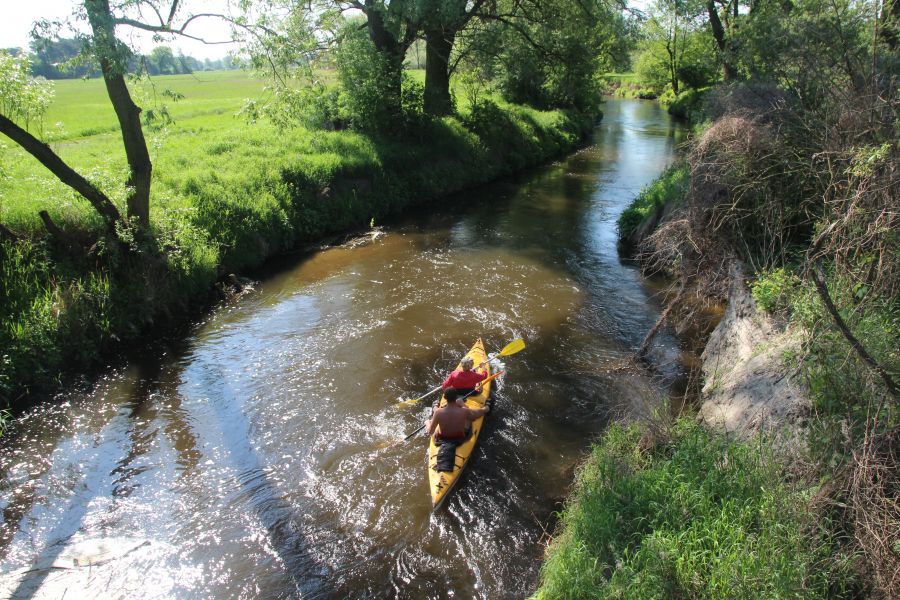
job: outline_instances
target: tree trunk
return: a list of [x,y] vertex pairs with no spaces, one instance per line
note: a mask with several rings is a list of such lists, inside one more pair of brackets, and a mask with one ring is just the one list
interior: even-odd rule
[[446,31],[442,28],[434,28],[425,30],[426,46],[426,67],[424,97],[424,109],[426,113],[437,116],[452,115],[454,108],[450,92],[450,83],[449,60],[455,38],[455,34],[451,31]]
[[707,0],[707,9],[714,39],[723,58],[723,75],[726,82],[731,81],[737,78],[737,73],[732,61],[730,44],[728,42],[724,28],[718,14],[714,0]]
[[388,109],[394,116],[399,117],[401,113],[402,67],[406,51],[413,38],[409,38],[409,43],[398,41],[393,32],[389,30],[382,13],[377,7],[373,0],[367,0],[365,13],[367,18],[367,27],[370,39],[378,53],[386,59],[387,71],[382,74],[390,94],[391,104]]
[[121,215],[112,201],[89,181],[70,167],[48,146],[4,116],[0,113],[0,132],[6,135],[45,166],[49,170],[62,182],[73,189],[87,199],[106,221],[108,226],[113,230],[116,223],[122,220]]
[[677,97],[679,93],[678,78],[678,73],[677,38],[677,26],[673,30],[672,35],[666,42],[666,49],[669,56],[669,64],[670,80],[673,90],[673,92]]
[[900,35],[898,35],[898,27],[900,27],[900,0],[885,0],[882,5],[880,20],[881,22],[880,36],[887,44],[892,51],[896,52]]
[[46,229],[56,241],[64,247],[69,253],[73,253],[79,249],[79,245],[77,241],[64,230],[59,227],[51,218],[49,214],[46,210],[42,210],[38,213]]
[[140,118],[141,110],[132,100],[125,81],[125,51],[117,41],[114,35],[114,25],[108,0],[85,0],[84,4],[92,30],[97,55],[99,59],[107,91],[120,125],[130,173],[127,183],[130,190],[127,200],[129,220],[144,228],[149,226],[152,164],[143,133]]

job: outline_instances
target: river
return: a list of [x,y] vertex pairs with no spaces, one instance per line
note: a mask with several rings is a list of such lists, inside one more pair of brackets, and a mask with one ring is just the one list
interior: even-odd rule
[[[619,367],[659,316],[659,288],[617,257],[615,219],[632,198],[671,162],[683,130],[652,102],[609,100],[590,147],[528,174],[448,198],[384,226],[366,240],[282,259],[267,269],[254,289],[215,309],[183,336],[154,344],[81,391],[70,393],[17,419],[1,446],[0,595],[20,597],[227,598],[522,598],[536,587],[543,551],[577,463],[614,414],[633,409],[640,399],[665,394],[667,382],[678,375],[678,341],[662,333],[652,353],[664,381]],[[527,348],[503,360],[508,368],[470,466],[442,510],[431,513],[425,465],[426,437],[402,440],[428,416],[429,402],[399,406],[396,399],[415,397],[436,386],[480,335],[490,352],[521,336]]]

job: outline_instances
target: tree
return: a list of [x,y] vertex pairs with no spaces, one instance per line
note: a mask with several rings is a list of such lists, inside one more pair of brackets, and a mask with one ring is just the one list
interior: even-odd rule
[[418,30],[412,17],[415,0],[264,0],[256,4],[246,3],[241,20],[246,51],[253,66],[266,71],[274,85],[274,103],[267,108],[268,112],[302,113],[304,108],[292,105],[307,95],[297,93],[291,86],[293,80],[311,80],[316,85],[317,74],[312,66],[320,62],[333,66],[336,59],[347,96],[361,90],[368,101],[379,103],[371,107],[373,115],[377,113],[381,117],[366,119],[366,126],[386,131],[395,130],[402,114],[403,64],[408,50],[416,38]]
[[[426,113],[439,116],[452,113],[454,109],[450,92],[451,56],[457,36],[473,17],[480,14],[487,0],[420,0],[416,14],[416,21],[421,24],[426,44],[426,69],[424,96],[424,109]],[[493,4],[491,8],[497,9],[498,4]]]
[[164,45],[153,48],[148,58],[149,65],[151,74],[174,74],[180,72],[176,64],[175,56],[170,47]]
[[361,11],[366,17],[366,29],[375,51],[378,55],[378,76],[382,77],[386,93],[384,97],[386,104],[384,108],[389,122],[399,119],[402,113],[402,68],[406,53],[417,36],[417,28],[411,15],[413,9],[412,0],[365,0],[361,2],[353,0],[348,4]]
[[530,0],[509,0],[496,6],[497,12],[482,11],[478,16],[478,27],[466,36],[466,47],[460,51],[477,56],[476,62],[490,64],[504,98],[512,102],[527,103],[542,107],[561,107],[590,108],[599,102],[599,73],[612,63],[618,44],[616,40],[625,29],[625,19],[614,7],[601,0],[556,0],[541,2]]
[[[100,65],[108,95],[118,119],[130,172],[126,184],[129,190],[127,197],[127,212],[129,221],[136,221],[140,227],[148,227],[150,220],[150,196],[152,165],[140,119],[141,110],[133,101],[125,81],[126,62],[130,52],[126,46],[115,37],[115,28],[119,21],[112,15],[109,0],[84,0],[84,6],[92,33],[90,46]],[[173,3],[173,11],[177,4],[176,0]]]
[[735,49],[734,32],[739,16],[739,0],[706,0],[706,8],[712,33],[721,58],[724,78],[726,82],[736,79],[737,71],[735,64]]
[[638,71],[643,81],[660,92],[668,84],[677,96],[680,92],[680,83],[688,80],[692,88],[702,85],[711,77],[705,73],[711,65],[716,64],[715,58],[708,52],[709,48],[700,35],[698,17],[704,10],[703,4],[690,0],[656,0],[649,8],[649,18],[643,27],[644,40],[637,64]]
[[88,61],[84,61],[82,52],[83,46],[80,40],[73,38],[67,38],[53,39],[43,38],[34,40],[29,44],[32,53],[31,62],[32,74],[50,79],[75,78],[101,75],[96,65]]
[[[185,30],[195,19],[222,15],[200,14],[187,15],[180,24],[175,22],[179,14],[180,0],[122,0],[116,3],[114,12],[109,0],[82,0],[81,7],[74,15],[77,20],[87,21],[90,34],[77,33],[83,54],[99,64],[109,98],[118,120],[129,168],[129,176],[126,182],[127,223],[109,197],[68,165],[36,136],[16,123],[16,115],[0,113],[0,130],[38,160],[63,182],[88,199],[105,221],[109,229],[114,231],[117,225],[124,224],[143,229],[150,226],[150,197],[152,165],[141,123],[141,108],[135,104],[127,87],[125,77],[129,60],[133,54],[129,47],[116,37],[116,27],[136,28],[160,34],[191,36]],[[55,39],[62,24],[43,21],[37,24],[32,34],[39,40]],[[143,21],[133,15],[142,15],[142,10],[151,12],[157,16],[157,22]],[[52,230],[48,216],[43,221]]]

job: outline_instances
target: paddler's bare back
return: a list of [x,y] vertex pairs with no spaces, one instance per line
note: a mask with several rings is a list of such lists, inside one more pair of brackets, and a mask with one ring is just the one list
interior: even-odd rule
[[436,410],[431,418],[425,422],[429,436],[438,431],[439,436],[444,439],[452,439],[463,438],[470,423],[488,412],[488,408],[471,409],[463,405],[463,399],[450,403],[444,407]]

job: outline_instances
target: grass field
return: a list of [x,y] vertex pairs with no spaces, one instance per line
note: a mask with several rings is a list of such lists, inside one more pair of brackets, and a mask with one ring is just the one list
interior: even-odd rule
[[[184,188],[194,189],[196,182],[214,174],[218,177],[241,176],[259,170],[268,172],[291,157],[315,162],[339,160],[343,163],[378,163],[375,148],[360,136],[347,132],[309,132],[300,127],[281,133],[264,120],[251,124],[239,113],[246,100],[266,101],[265,81],[243,71],[222,71],[157,77],[132,85],[132,94],[145,113],[167,111],[173,121],[165,127],[144,126],[155,171],[151,207],[154,218],[171,209],[186,209]],[[39,127],[32,127],[68,164],[88,177],[115,200],[122,204],[127,167],[117,121],[101,79],[53,81],[54,99]],[[14,230],[33,233],[42,227],[36,213],[45,208],[56,221],[73,225],[94,222],[96,218],[89,204],[65,186],[33,158],[4,137],[0,141],[0,221]],[[413,81],[424,82],[424,71],[407,71]],[[323,73],[323,80],[333,81],[334,74]],[[174,101],[168,91],[183,96]]]
[[[574,148],[593,125],[593,116],[563,111],[543,111],[497,102],[484,102],[476,110],[464,105],[458,115],[439,119],[411,116],[403,135],[372,136],[353,131],[311,131],[299,126],[281,130],[264,120],[252,123],[238,114],[246,99],[260,100],[265,94],[263,82],[237,71],[153,78],[151,85],[136,85],[131,92],[146,114],[166,108],[174,121],[163,127],[144,126],[153,165],[151,200],[152,239],[121,238],[111,244],[101,236],[102,223],[90,205],[9,140],[0,140],[0,222],[26,239],[0,245],[0,405],[18,405],[37,388],[59,380],[59,373],[88,367],[121,340],[132,339],[204,301],[219,276],[260,265],[269,256],[337,233],[359,228],[409,207],[532,166]],[[56,95],[43,123],[43,138],[69,164],[105,192],[124,211],[128,170],[122,140],[102,80],[55,81]],[[87,240],[83,250],[74,252],[47,235],[37,213],[46,209],[57,224]],[[167,89],[184,96],[175,102]],[[413,71],[411,79],[421,81],[422,73]],[[128,243],[130,253],[118,249]]]
[[[200,168],[211,163],[205,150],[213,146],[221,147],[221,141],[272,135],[271,128],[263,123],[251,127],[238,113],[245,100],[263,95],[264,83],[241,70],[157,77],[132,87],[136,102],[146,112],[167,109],[174,122],[164,129],[145,128],[155,170],[155,182],[164,182],[177,173],[183,174],[185,163]],[[67,163],[90,178],[114,196],[121,193],[127,170],[124,152],[116,118],[101,79],[59,80],[52,83],[55,94],[40,130],[36,130]],[[27,231],[40,225],[35,216],[38,210],[46,208],[52,216],[63,222],[80,222],[94,219],[91,207],[62,184],[34,159],[4,139],[0,147],[0,220],[15,230]],[[172,196],[156,187],[153,200],[154,211],[165,209]],[[163,93],[168,89],[184,96],[175,102]]]

